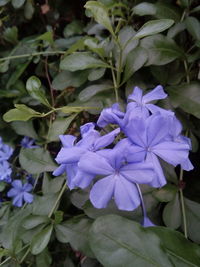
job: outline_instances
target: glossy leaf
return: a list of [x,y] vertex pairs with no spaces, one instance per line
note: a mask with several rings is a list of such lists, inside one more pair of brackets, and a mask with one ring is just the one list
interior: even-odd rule
[[26,84],[26,88],[28,92],[33,98],[37,100],[43,104],[48,107],[52,107],[51,106],[48,101],[45,95],[44,90],[43,92],[41,86],[41,82],[36,76],[32,76],[27,80]]
[[31,253],[34,255],[36,255],[40,253],[45,249],[48,244],[49,243],[53,228],[53,226],[51,225],[49,226],[48,226],[36,235],[33,239],[31,243]]
[[108,30],[109,30],[112,35],[114,35],[114,32],[112,26],[111,21],[109,17],[107,9],[102,3],[95,1],[87,1],[87,2],[85,6],[86,9],[90,10],[90,11],[94,17],[94,18],[98,23],[102,25]]
[[28,216],[23,220],[22,225],[24,228],[28,230],[33,228],[41,224],[43,224],[49,222],[49,218],[46,216],[28,215],[30,216]]
[[190,16],[188,18],[187,16],[185,23],[186,21],[186,27],[189,32],[196,40],[200,40],[200,21],[194,17]]
[[15,121],[11,123],[12,127],[15,131],[18,134],[23,136],[27,136],[32,138],[37,140],[38,136],[33,126],[33,122],[31,121],[24,122],[22,121]]
[[97,58],[95,56],[88,52],[76,52],[72,54],[68,56],[67,56],[62,60],[60,64],[60,68],[63,70],[75,71],[88,69],[91,68],[96,68],[100,67],[104,68],[108,68],[110,67],[108,64]]
[[11,2],[14,8],[17,9],[21,7],[22,7],[25,2],[25,0],[12,0]]
[[29,173],[33,174],[37,174],[43,172],[48,172],[52,171],[56,168],[56,164],[53,161],[51,157],[49,152],[46,149],[46,151],[42,148],[38,148],[28,149],[22,148],[20,152],[19,159],[21,166]]
[[161,19],[159,20],[155,20],[149,21],[142,26],[136,34],[134,38],[138,38],[139,39],[148,36],[156,34],[164,31],[169,28],[173,25],[174,21],[170,19]]

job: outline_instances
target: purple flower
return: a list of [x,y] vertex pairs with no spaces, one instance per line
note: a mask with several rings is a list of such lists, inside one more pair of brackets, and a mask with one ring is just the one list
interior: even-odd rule
[[4,181],[8,183],[12,182],[11,181],[11,175],[12,171],[10,167],[10,164],[8,162],[4,160],[5,161],[0,162],[0,181]]
[[136,209],[140,204],[140,198],[137,187],[135,183],[149,183],[153,180],[155,175],[150,164],[134,162],[135,163],[126,163],[123,153],[123,144],[120,148],[108,149],[102,150],[95,153],[93,152],[88,152],[83,156],[82,156],[78,165],[81,170],[90,174],[94,176],[101,175],[105,177],[96,182],[92,188],[90,194],[90,199],[93,205],[97,208],[105,208],[110,200],[114,197],[115,202],[117,206],[120,210],[125,210],[130,211]]
[[23,204],[23,202],[30,203],[34,202],[33,201],[33,195],[29,193],[32,189],[33,187],[32,185],[28,183],[22,184],[21,180],[14,180],[12,183],[13,188],[8,191],[7,196],[11,198],[13,198],[12,202],[14,206],[21,207]]
[[37,145],[33,145],[35,142],[35,140],[30,138],[26,136],[21,140],[21,143],[20,143],[22,147],[27,148],[37,148],[38,146]]
[[76,139],[74,136],[68,135],[61,135],[60,138],[63,145],[55,160],[61,165],[53,172],[53,175],[57,176],[62,174],[63,172],[67,172],[68,181],[68,185],[71,190],[76,186],[83,188],[87,187],[90,183],[93,178],[94,177],[87,172],[82,173],[77,166],[77,164],[81,156],[85,154],[86,152],[91,151],[95,152],[101,148],[105,147],[110,144],[114,141],[116,135],[120,132],[119,128],[103,136],[101,136],[99,132],[94,129],[95,126],[94,123],[87,123],[81,127],[81,134],[82,138],[79,142],[75,143]]
[[6,160],[8,160],[12,154],[13,152],[13,148],[2,142],[2,138],[0,136],[0,162]]
[[155,172],[157,173],[157,178],[150,182],[149,185],[156,187],[160,187],[166,184],[166,180],[159,162],[158,157],[163,159],[165,161],[174,166],[182,164],[184,168],[184,162],[188,160],[188,156],[190,148],[188,141],[184,141],[184,139],[181,139],[181,142],[176,140],[176,141],[172,139],[172,135],[169,134],[169,128],[173,133],[173,129],[170,129],[171,123],[171,116],[165,116],[158,114],[154,114],[147,118],[138,117],[131,119],[127,125],[122,129],[128,138],[132,145],[128,147],[127,157],[129,161],[134,160],[135,154],[139,153],[141,157],[142,157],[153,164]]

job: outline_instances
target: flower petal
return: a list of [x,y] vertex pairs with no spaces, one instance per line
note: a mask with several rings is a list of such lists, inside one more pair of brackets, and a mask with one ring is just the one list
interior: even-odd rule
[[83,156],[82,156],[78,164],[78,166],[82,171],[95,175],[99,174],[100,175],[109,175],[113,173],[114,171],[114,170],[107,160],[103,157],[93,152],[88,152]]
[[193,169],[194,169],[194,167],[189,159],[187,159],[181,163],[181,168],[184,170],[189,171]]
[[158,188],[164,186],[166,183],[166,179],[163,172],[162,168],[158,159],[156,155],[152,153],[147,153],[146,161],[151,163],[153,165],[155,173],[156,173],[156,177],[149,183],[150,186]]
[[154,172],[152,164],[146,162],[144,163],[136,163],[128,164],[121,168],[120,171],[120,175],[132,182],[138,183],[141,184],[147,184],[156,178],[155,172]]
[[25,192],[23,195],[24,201],[28,203],[32,203],[33,201],[33,195],[29,193]]
[[80,130],[82,138],[84,138],[84,136],[86,136],[90,131],[94,130],[95,126],[95,124],[93,123],[87,123],[83,125],[80,127]]
[[143,103],[145,103],[145,104],[154,100],[164,99],[168,96],[167,95],[164,91],[162,86],[160,85],[159,85],[156,87],[148,93],[143,96]]
[[74,176],[73,183],[74,185],[83,189],[89,186],[89,185],[95,176],[95,175],[84,172],[80,170],[78,170],[75,177]]
[[18,190],[14,188],[10,189],[7,193],[7,196],[10,197],[14,197],[18,195],[19,194],[19,190]]
[[130,211],[136,209],[140,204],[140,199],[137,188],[134,184],[125,179],[121,176],[122,177],[119,176],[116,180],[115,186],[114,195],[115,202],[117,206],[120,210],[125,210]]
[[23,186],[23,190],[27,192],[30,192],[33,188],[33,186],[29,183],[25,183]]
[[105,135],[100,137],[97,139],[96,140],[94,143],[94,145],[95,151],[101,148],[103,148],[109,145],[113,142],[115,138],[120,132],[120,128],[118,128]]
[[131,93],[128,97],[128,100],[133,100],[138,103],[142,104],[142,102],[143,90],[136,86],[133,91],[132,94]]
[[12,202],[14,206],[21,207],[23,204],[23,194],[19,194],[15,197],[14,197]]
[[167,141],[156,145],[152,148],[152,152],[156,154],[156,155],[160,157],[167,162],[175,166],[182,163],[183,162],[188,158],[188,152],[189,154],[188,148],[188,144],[184,143],[180,143],[176,142]]
[[104,127],[108,124],[120,124],[124,116],[124,113],[120,111],[118,102],[117,104],[116,102],[115,104],[113,104],[111,108],[107,108],[102,111],[97,122],[97,125],[100,127]]
[[112,175],[111,176],[107,176],[106,178],[101,179],[95,183],[90,192],[90,200],[94,207],[99,208],[105,208],[112,197],[114,192],[115,180]]
[[76,137],[71,135],[59,135],[59,137],[62,143],[63,147],[68,148],[73,147],[74,143],[76,139]]
[[55,176],[58,176],[62,174],[66,171],[66,164],[62,164],[57,168],[56,168],[52,174]]
[[84,148],[80,147],[73,147],[71,148],[62,148],[55,159],[59,164],[69,164],[77,162],[83,154],[87,152],[88,151]]
[[173,116],[174,114],[175,113],[170,110],[167,110],[159,107],[153,104],[146,104],[147,105],[145,105],[147,109],[148,107],[149,112],[150,110],[152,114],[157,113],[159,113],[163,115],[169,116]]
[[133,145],[128,145],[130,146],[126,148],[125,155],[127,162],[132,163],[136,162],[140,162],[143,161],[146,155],[146,151],[144,147]]
[[12,186],[17,189],[20,190],[22,189],[22,184],[21,180],[15,180],[12,182]]
[[75,185],[74,184],[74,178],[77,172],[78,166],[77,168],[77,163],[73,164],[66,164],[65,167],[66,165],[67,180],[67,184],[70,190],[74,189]]
[[142,226],[145,227],[152,227],[156,226],[156,225],[152,223],[150,219],[146,216],[144,216],[143,222]]

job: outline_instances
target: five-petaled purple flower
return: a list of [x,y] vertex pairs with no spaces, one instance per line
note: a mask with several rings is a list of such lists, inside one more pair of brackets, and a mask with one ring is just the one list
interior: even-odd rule
[[13,188],[8,191],[7,196],[11,198],[13,198],[12,202],[14,206],[21,207],[23,204],[23,202],[30,203],[34,202],[33,201],[33,195],[30,193],[28,193],[32,190],[33,186],[32,185],[28,183],[22,184],[22,181],[20,180],[15,180],[12,182],[12,186]]

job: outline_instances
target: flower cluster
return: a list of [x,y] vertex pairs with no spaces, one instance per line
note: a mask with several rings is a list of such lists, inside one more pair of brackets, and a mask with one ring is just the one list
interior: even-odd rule
[[0,181],[3,181],[9,183],[11,182],[11,175],[12,171],[10,167],[10,165],[8,161],[13,152],[13,149],[9,146],[8,145],[3,143],[1,136],[0,138]]
[[[95,128],[95,123],[87,123],[81,127],[81,140],[77,142],[75,137],[70,135],[64,135],[60,136],[61,141],[63,146],[55,159],[60,165],[54,172],[55,176],[60,175],[65,172],[67,173],[67,183],[70,189],[77,187],[85,188],[92,184],[90,194],[90,200],[96,208],[105,208],[110,200],[113,199],[119,209],[131,211],[138,207],[141,203],[141,196],[138,184],[147,184],[153,187],[161,187],[166,184],[166,180],[159,159],[163,160],[174,166],[180,165],[185,170],[191,170],[193,167],[188,157],[189,152],[191,145],[189,138],[181,136],[182,126],[172,111],[163,109],[150,102],[157,100],[167,98],[162,86],[157,86],[155,89],[143,96],[143,92],[140,88],[135,87],[132,94],[128,98],[128,102],[126,112],[121,111],[118,103],[114,104],[111,108],[107,108],[102,111],[97,122],[97,127],[104,127],[109,124],[117,124],[118,128],[102,136]],[[121,131],[126,137],[122,139],[112,148],[107,147],[114,142],[116,137]]]

